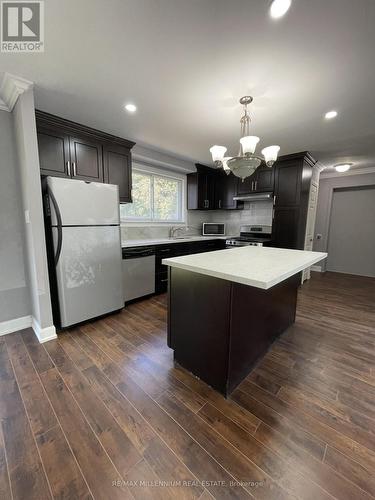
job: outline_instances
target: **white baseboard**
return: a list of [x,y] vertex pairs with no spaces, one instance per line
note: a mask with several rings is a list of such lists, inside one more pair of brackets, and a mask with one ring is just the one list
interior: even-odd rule
[[11,320],[0,322],[0,335],[4,335],[18,331],[27,328],[31,327],[32,323],[32,317],[30,316],[23,316],[25,317],[18,318]]
[[323,267],[314,265],[311,267],[311,271],[318,272],[322,272],[322,268]]
[[53,325],[48,327],[42,328],[41,328],[39,324],[35,318],[32,318],[32,325],[31,325],[40,343],[43,343],[57,338],[56,331],[55,327]]

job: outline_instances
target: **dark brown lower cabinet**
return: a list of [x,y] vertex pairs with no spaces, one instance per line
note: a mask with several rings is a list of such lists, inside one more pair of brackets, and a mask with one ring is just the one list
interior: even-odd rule
[[168,244],[166,245],[159,245],[155,247],[155,293],[165,293],[168,289],[168,267],[162,264],[162,260],[168,258],[197,253],[219,250],[225,248],[225,240],[219,240],[214,240],[185,242]]
[[173,349],[175,361],[227,397],[249,373],[254,365],[265,353],[275,339],[295,321],[297,291],[300,281],[300,273],[267,290],[257,288],[176,268],[169,268],[168,316],[168,346]]
[[298,229],[300,213],[299,207],[274,207],[273,231],[272,238],[275,245],[280,248],[298,249],[299,246],[298,241]]

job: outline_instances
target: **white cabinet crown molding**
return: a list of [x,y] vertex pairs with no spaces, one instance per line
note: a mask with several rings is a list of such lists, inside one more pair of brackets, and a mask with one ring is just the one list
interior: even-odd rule
[[16,103],[19,96],[29,89],[33,87],[33,82],[27,80],[23,78],[13,75],[9,73],[5,73],[0,89],[0,109],[5,110],[11,112]]

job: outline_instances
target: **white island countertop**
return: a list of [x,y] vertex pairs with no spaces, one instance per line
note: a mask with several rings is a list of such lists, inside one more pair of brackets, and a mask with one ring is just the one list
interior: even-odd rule
[[189,255],[167,259],[163,259],[162,263],[169,266],[214,277],[263,289],[268,289],[301,271],[313,265],[327,257],[327,253],[307,251],[283,249],[268,247],[245,246],[238,248],[221,250],[198,254]]

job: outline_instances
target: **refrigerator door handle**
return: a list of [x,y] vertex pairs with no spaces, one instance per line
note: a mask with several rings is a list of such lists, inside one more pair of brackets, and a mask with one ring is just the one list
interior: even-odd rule
[[57,265],[60,257],[62,246],[62,220],[61,215],[58,204],[54,195],[51,189],[48,189],[48,193],[53,205],[55,211],[57,222],[56,221],[57,235],[58,233],[57,246],[54,258],[55,266]]

